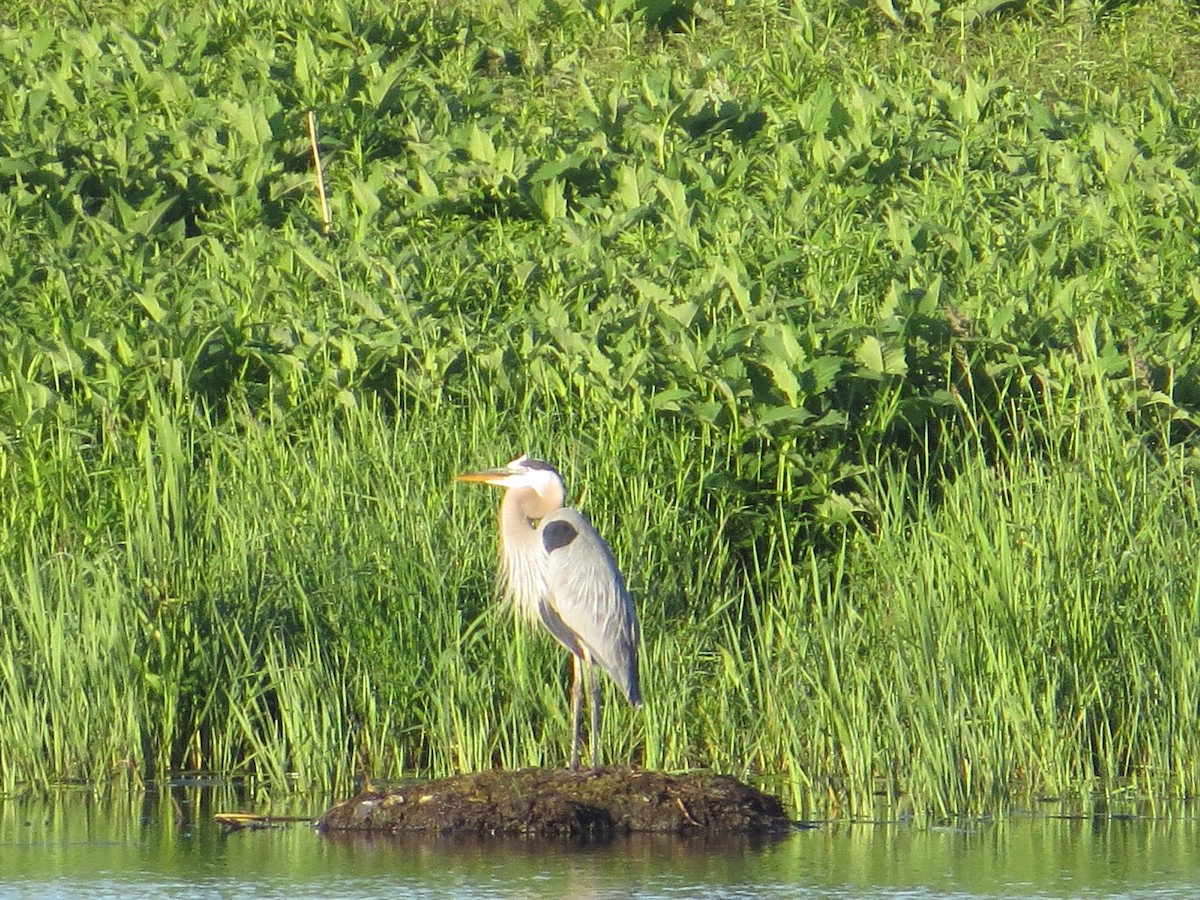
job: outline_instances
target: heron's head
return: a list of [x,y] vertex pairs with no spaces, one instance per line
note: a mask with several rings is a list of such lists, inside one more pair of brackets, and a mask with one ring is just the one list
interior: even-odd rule
[[557,470],[548,463],[522,455],[501,468],[465,473],[454,476],[457,481],[490,484],[508,489],[519,488],[527,488],[544,497],[558,496],[560,504],[565,491],[563,480]]

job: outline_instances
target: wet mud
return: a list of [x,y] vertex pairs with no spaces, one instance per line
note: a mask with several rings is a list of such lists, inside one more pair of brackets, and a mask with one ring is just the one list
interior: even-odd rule
[[385,790],[368,790],[327,810],[317,822],[323,830],[470,835],[518,835],[598,838],[631,833],[677,833],[754,834],[785,831],[793,827],[779,799],[728,776],[697,773],[674,774],[606,766],[594,772],[553,769],[495,770],[415,783]]

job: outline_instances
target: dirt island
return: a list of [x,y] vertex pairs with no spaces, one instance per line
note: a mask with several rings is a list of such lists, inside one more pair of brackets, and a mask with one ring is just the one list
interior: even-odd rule
[[369,789],[328,809],[318,820],[318,828],[329,831],[361,831],[401,833],[599,837],[638,832],[661,833],[709,832],[719,834],[781,832],[793,827],[779,799],[727,776],[704,773],[671,774],[613,766],[591,771],[533,768],[511,771],[493,770],[420,782],[382,790]]

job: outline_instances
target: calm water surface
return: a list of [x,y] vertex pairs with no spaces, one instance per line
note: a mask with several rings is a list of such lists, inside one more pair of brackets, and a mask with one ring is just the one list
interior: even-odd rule
[[326,803],[300,799],[273,809],[226,788],[180,786],[144,794],[64,792],[36,800],[0,799],[0,897],[96,898],[195,897],[365,898],[418,896],[480,898],[523,897],[669,898],[772,897],[975,898],[992,897],[1200,897],[1200,825],[1194,815],[1169,820],[1088,818],[1071,820],[1024,813],[964,828],[929,828],[912,825],[827,824],[773,841],[634,838],[599,846],[513,841],[402,840],[328,837],[301,823],[270,830],[225,833],[212,819],[213,812],[242,810],[304,815],[319,813]]

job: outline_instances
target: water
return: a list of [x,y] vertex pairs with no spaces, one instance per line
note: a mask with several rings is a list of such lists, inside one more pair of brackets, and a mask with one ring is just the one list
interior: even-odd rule
[[[81,790],[33,800],[0,800],[0,897],[75,898],[322,898],[429,897],[500,898],[868,897],[877,898],[1093,897],[1152,898],[1200,897],[1200,824],[1193,815],[1167,820],[1136,818],[1065,819],[1027,813],[962,828],[930,828],[911,825],[827,824],[777,840],[636,837],[599,846],[502,840],[403,839],[324,836],[303,823],[261,831],[224,832],[211,817],[215,811],[267,811],[266,801],[239,795],[233,788],[177,785],[167,792],[95,794]],[[271,813],[313,815],[328,804],[298,798]]]

